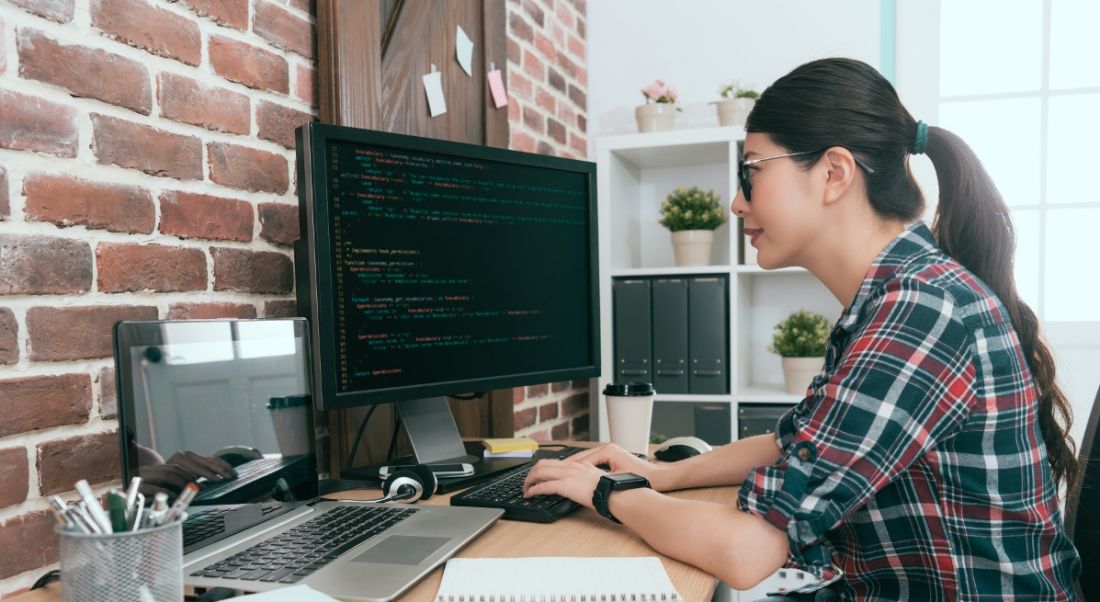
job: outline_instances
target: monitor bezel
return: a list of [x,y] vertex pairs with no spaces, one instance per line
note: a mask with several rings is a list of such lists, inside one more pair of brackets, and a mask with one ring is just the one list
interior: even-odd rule
[[[464,143],[318,123],[309,123],[296,130],[300,231],[299,270],[297,297],[299,315],[309,319],[313,364],[314,402],[317,410],[332,410],[545,383],[599,377],[600,370],[598,206],[596,163]],[[337,349],[335,336],[325,336],[335,330],[334,304],[330,301],[333,293],[332,223],[330,214],[326,146],[332,140],[383,146],[403,150],[435,153],[585,174],[589,193],[589,257],[590,291],[589,318],[590,364],[548,370],[349,392],[338,392],[336,371]],[[328,291],[329,299],[322,299],[321,291]]]

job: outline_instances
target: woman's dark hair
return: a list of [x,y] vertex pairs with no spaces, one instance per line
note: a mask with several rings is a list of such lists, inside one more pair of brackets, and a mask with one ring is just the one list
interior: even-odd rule
[[[764,91],[747,119],[746,131],[764,133],[789,152],[822,151],[791,158],[806,168],[816,162],[827,148],[842,146],[875,171],[865,177],[868,197],[875,212],[884,218],[910,222],[923,214],[925,202],[907,162],[917,140],[918,124],[902,104],[893,86],[871,66],[857,60],[833,58],[809,62],[790,72]],[[1040,334],[1035,313],[1019,297],[1013,275],[1015,236],[1008,208],[987,172],[968,145],[956,135],[939,127],[928,127],[925,151],[934,166],[939,184],[939,199],[932,229],[939,247],[986,283],[1006,306],[1038,391],[1040,422],[1054,479],[1072,489],[1079,474],[1074,444],[1068,433],[1072,410],[1063,392],[1056,383],[1053,356]]]

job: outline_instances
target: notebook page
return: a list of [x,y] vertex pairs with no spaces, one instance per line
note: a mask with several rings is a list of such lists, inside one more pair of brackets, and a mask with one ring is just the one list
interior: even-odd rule
[[548,602],[580,602],[584,600],[594,602],[657,601],[674,602],[682,599],[672,584],[659,559],[654,557],[534,557],[530,558],[457,558],[448,560],[436,599],[437,602]]

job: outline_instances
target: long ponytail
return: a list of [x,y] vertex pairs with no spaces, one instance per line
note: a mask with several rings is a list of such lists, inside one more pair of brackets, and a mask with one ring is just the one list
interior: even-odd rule
[[1008,208],[999,192],[971,148],[958,136],[943,128],[929,127],[926,152],[935,167],[940,193],[932,229],[939,247],[985,282],[995,293],[1006,308],[1018,337],[1038,393],[1039,420],[1055,482],[1064,482],[1068,491],[1072,491],[1080,474],[1074,444],[1067,432],[1073,415],[1068,400],[1056,382],[1053,355],[1040,334],[1038,320],[1031,308],[1019,298],[1013,274],[1015,235]]
[[[923,214],[924,199],[908,165],[909,154],[923,150],[934,164],[941,192],[932,229],[940,248],[985,282],[1004,304],[1019,340],[1038,393],[1039,422],[1054,479],[1072,491],[1079,473],[1073,441],[1068,435],[1072,408],[1056,382],[1052,353],[1041,337],[1036,316],[1017,294],[1013,272],[1015,237],[1009,210],[985,169],[969,147],[959,137],[941,128],[929,127],[923,148],[915,148],[920,126],[901,103],[893,86],[871,66],[853,59],[830,58],[804,64],[771,85],[758,100],[746,123],[746,131],[767,133],[774,142],[791,151],[809,151],[842,145],[875,171],[866,178],[868,198],[876,214],[908,223]],[[809,153],[791,159],[805,166],[817,161],[821,153]]]

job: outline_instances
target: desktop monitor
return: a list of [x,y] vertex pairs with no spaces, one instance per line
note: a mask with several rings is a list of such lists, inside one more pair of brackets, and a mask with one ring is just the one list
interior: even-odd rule
[[298,309],[311,325],[316,406],[322,411],[395,401],[418,462],[468,460],[443,395],[599,376],[598,282],[596,176],[594,163],[460,143],[338,126],[312,123],[297,129],[297,147],[301,237],[296,253]]

